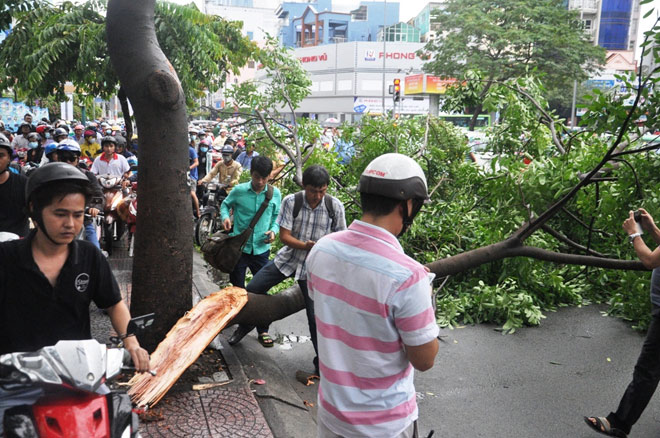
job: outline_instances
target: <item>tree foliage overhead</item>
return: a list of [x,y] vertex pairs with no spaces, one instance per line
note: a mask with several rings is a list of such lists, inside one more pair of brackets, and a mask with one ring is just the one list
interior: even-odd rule
[[449,0],[443,3],[443,7],[434,10],[431,22],[439,27],[439,35],[427,44],[423,50],[432,59],[424,65],[426,71],[442,76],[461,77],[469,70],[483,71],[486,80],[505,80],[509,78],[522,76],[535,70],[544,75],[544,82],[550,87],[588,78],[587,74],[596,70],[604,61],[605,51],[588,41],[576,11],[567,10],[562,0]]
[[[106,2],[102,0],[90,0],[81,4],[66,2],[56,6],[45,0],[29,2],[17,0],[21,7],[10,11],[16,21],[13,30],[0,47],[0,90],[12,88],[27,98],[39,98],[55,94],[60,100],[64,100],[64,84],[68,81],[73,83],[78,92],[106,98],[116,93],[119,81],[111,66],[107,51],[105,20]],[[177,72],[189,104],[204,94],[204,90],[215,91],[224,83],[227,71],[238,72],[256,49],[256,45],[241,35],[241,23],[226,21],[220,17],[203,14],[194,7],[160,2],[156,5],[155,26],[160,45]]]

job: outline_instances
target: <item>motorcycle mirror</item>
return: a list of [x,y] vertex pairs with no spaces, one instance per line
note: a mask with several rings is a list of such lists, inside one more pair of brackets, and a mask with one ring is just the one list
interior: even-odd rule
[[127,335],[134,335],[140,333],[148,327],[152,325],[155,319],[155,313],[148,314],[132,318],[129,322],[127,328]]

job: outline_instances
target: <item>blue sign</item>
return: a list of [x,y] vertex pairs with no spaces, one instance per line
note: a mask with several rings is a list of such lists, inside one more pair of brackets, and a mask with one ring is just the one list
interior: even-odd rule
[[358,105],[354,107],[354,111],[357,113],[363,113],[367,108],[367,106],[363,104],[362,105]]
[[596,88],[602,90],[606,90],[610,89],[615,86],[615,81],[612,79],[590,79],[592,80],[587,80],[585,85],[589,88]]

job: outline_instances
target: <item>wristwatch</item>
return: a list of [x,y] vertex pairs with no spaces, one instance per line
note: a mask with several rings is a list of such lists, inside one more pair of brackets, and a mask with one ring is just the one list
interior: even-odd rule
[[629,234],[629,240],[630,244],[634,244],[633,243],[635,239],[636,238],[641,236],[641,233],[636,232],[638,233]]

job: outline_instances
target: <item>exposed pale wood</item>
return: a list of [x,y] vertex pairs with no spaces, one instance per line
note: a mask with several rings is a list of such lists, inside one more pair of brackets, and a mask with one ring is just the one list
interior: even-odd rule
[[248,301],[247,293],[244,289],[235,287],[228,287],[204,298],[176,323],[156,349],[151,356],[151,366],[157,373],[156,377],[146,373],[134,376],[130,381],[131,387],[128,393],[139,407],[156,405],[183,373],[199,356],[215,337],[242,308]]

